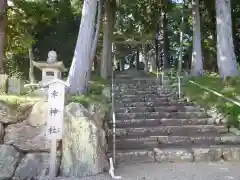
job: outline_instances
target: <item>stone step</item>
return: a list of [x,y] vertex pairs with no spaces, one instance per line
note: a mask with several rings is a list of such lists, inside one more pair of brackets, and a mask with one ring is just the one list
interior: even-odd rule
[[148,112],[192,112],[199,111],[204,112],[204,109],[199,108],[192,106],[170,106],[166,107],[160,106],[158,107],[150,106],[148,107],[132,107],[118,108],[116,111],[116,113],[131,113]]
[[191,125],[211,125],[219,123],[222,123],[219,121],[215,122],[213,118],[191,118],[187,119],[171,118],[173,119],[167,118],[162,118],[158,119],[138,119],[120,120],[116,120],[115,124],[117,128],[137,128],[148,127],[161,126],[159,125],[166,126],[174,126]]
[[160,87],[161,89],[165,89],[167,88],[163,88],[159,82],[153,82],[145,84],[141,83],[140,84],[137,82],[133,83],[117,83],[113,84],[116,86],[114,87],[127,88],[132,88],[136,89],[134,88],[140,89],[149,88],[156,87]]
[[171,93],[163,93],[159,92],[161,93],[157,92],[151,93],[139,94],[135,92],[135,93],[122,92],[120,93],[115,93],[115,97],[116,99],[120,98],[133,99],[146,97],[144,98],[163,98],[178,99],[178,98],[175,94]]
[[[115,81],[115,84],[118,86],[131,86],[135,87],[138,86],[136,87],[149,86],[153,86],[157,85],[163,88],[164,87],[166,90],[166,87],[172,86],[172,85],[167,83],[162,86],[161,80],[160,82],[158,79],[154,79],[156,80],[148,81],[124,81],[126,82],[122,81],[122,82]],[[170,81],[166,81],[164,82],[168,82]]]
[[116,141],[116,145],[117,149],[133,149],[158,148],[162,146],[163,145],[172,145],[179,146],[179,145],[183,146],[200,145],[222,145],[220,144],[229,145],[236,145],[240,143],[240,136],[237,136],[230,133],[226,133],[228,134],[217,135],[217,136],[213,134],[208,135],[190,136],[161,136],[141,137],[137,137],[117,138]]
[[217,134],[228,133],[228,129],[226,126],[222,125],[184,125],[180,126],[161,126],[149,127],[129,128],[116,128],[116,137],[139,136],[138,137],[158,136],[165,136],[169,135],[182,136],[188,136],[201,135],[209,133]]
[[138,83],[134,84],[130,83],[132,84],[117,84],[116,82],[115,87],[122,88],[133,89],[137,89],[141,90],[143,89],[147,89],[151,90],[159,88],[163,89],[160,83],[156,83],[142,84],[139,85]]
[[145,97],[148,98],[158,98],[156,97],[168,98],[172,97],[171,95],[167,96],[164,95],[162,96],[156,92],[152,93],[147,93],[144,95],[132,94],[128,94],[122,93],[124,94],[115,95],[115,98],[118,99],[118,98],[121,99],[123,98],[128,99]]
[[163,91],[159,90],[156,88],[152,89],[141,89],[143,90],[137,89],[118,89],[113,92],[117,95],[140,95],[155,94],[166,95],[170,96],[168,95],[173,95],[173,92],[169,91],[170,92],[166,91]]
[[160,102],[171,102],[175,100],[173,98],[165,97],[153,97],[137,96],[133,98],[117,97],[116,96],[115,102],[118,103],[116,102],[124,103],[139,102],[147,102],[151,101]]
[[116,150],[116,164],[127,164],[150,163],[161,163],[165,162],[169,163],[188,162],[213,162],[222,160],[229,161],[240,161],[240,145],[208,145],[204,146],[200,145],[194,145],[189,147],[177,146],[158,148],[148,149]]
[[116,113],[116,119],[119,120],[139,119],[148,119],[165,118],[200,118],[209,118],[209,115],[205,114],[207,113],[196,111],[198,112],[148,112],[130,113]]
[[147,80],[140,80],[124,79],[125,80],[121,79],[117,79],[115,80],[115,84],[124,86],[139,85],[143,86],[144,85],[156,85],[154,84],[159,83],[159,80],[155,78]]
[[148,101],[150,102],[142,102],[138,101],[140,102],[123,103],[119,103],[121,102],[116,103],[115,107],[116,109],[120,108],[129,107],[143,107],[150,106],[157,107],[161,106],[165,107],[172,106],[186,106],[195,105],[194,103],[190,102],[162,102]]
[[[142,84],[140,84],[137,82],[133,83],[129,83],[127,84],[125,83],[126,84],[116,83],[114,85],[114,87],[124,88],[137,89],[145,89],[145,88],[147,89],[156,88],[156,87],[163,90],[171,90],[171,88],[165,88],[165,86],[162,86],[161,83],[157,82],[153,82],[145,84],[140,83]],[[165,85],[168,86],[170,85]]]
[[160,84],[151,85],[145,84],[147,85],[139,85],[141,86],[137,85],[115,85],[114,88],[115,86],[114,90],[117,91],[122,90],[135,91],[133,90],[137,91],[135,90],[144,91],[155,91],[168,92],[172,92],[174,87],[168,88],[166,88],[160,85]]

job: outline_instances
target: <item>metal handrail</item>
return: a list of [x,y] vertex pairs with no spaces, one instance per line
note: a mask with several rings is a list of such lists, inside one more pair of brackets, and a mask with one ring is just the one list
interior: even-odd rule
[[112,131],[113,135],[112,133],[113,139],[112,141],[113,145],[113,163],[115,166],[116,158],[116,122],[115,107],[115,95],[114,90],[115,92],[114,77],[115,79],[114,74],[114,69],[112,69],[112,84],[111,88],[112,90],[111,94],[112,104]]
[[180,100],[181,96],[181,77],[179,73],[178,73],[177,77],[178,75],[177,79],[178,77],[178,96]]
[[213,93],[213,94],[218,96],[240,107],[240,102],[238,101],[236,101],[230,98],[228,98],[221,94],[213,90],[208,88],[208,87],[201,85],[191,80],[187,79],[184,77],[178,75],[178,89],[179,99],[181,96],[181,79],[185,79],[186,80],[192,84],[196,85],[197,86],[202,89],[207,90],[209,92]]

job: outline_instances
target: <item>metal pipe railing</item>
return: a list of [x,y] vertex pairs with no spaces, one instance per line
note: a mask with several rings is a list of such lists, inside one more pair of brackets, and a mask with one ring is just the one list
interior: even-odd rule
[[115,94],[114,92],[115,90],[114,77],[115,79],[114,74],[114,70],[112,70],[112,85],[111,90],[112,90],[111,94],[112,102],[112,131],[113,135],[112,133],[113,139],[112,141],[113,145],[113,163],[115,166],[116,158],[116,122],[115,107]]
[[179,74],[178,75],[177,79],[178,77],[178,97],[180,100],[181,96],[181,78]]
[[240,102],[232,99],[230,98],[228,98],[218,92],[215,91],[205,86],[199,84],[193,81],[181,76],[178,73],[178,78],[177,76],[178,82],[178,95],[180,100],[181,96],[181,79],[187,80],[188,82],[197,86],[200,88],[212,93],[213,94],[222,98],[227,101],[228,101],[240,107]]
[[[240,102],[232,99],[230,98],[228,98],[221,94],[213,90],[199,84],[191,80],[189,80],[183,77],[179,76],[178,80],[180,85],[180,81],[181,77],[183,79],[185,79],[192,84],[196,85],[197,86],[202,89],[207,90],[209,92],[213,93],[213,94],[218,96],[224,99],[225,100],[230,102],[240,107]],[[181,92],[179,88],[179,93]]]
[[162,69],[161,76],[161,84],[163,88],[164,82],[164,69]]

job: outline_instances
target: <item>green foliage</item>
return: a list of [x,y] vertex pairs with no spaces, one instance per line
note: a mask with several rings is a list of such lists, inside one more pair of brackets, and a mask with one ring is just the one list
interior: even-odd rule
[[109,104],[107,100],[104,96],[100,95],[96,95],[92,94],[88,93],[90,94],[79,96],[72,96],[69,101],[70,102],[76,102],[81,104],[87,108],[91,104],[101,104],[102,107],[107,109],[111,109],[110,108]]
[[[69,67],[71,63],[79,25],[79,21],[80,10],[76,15],[75,9],[69,1],[62,0],[58,1],[44,0],[26,1],[28,0],[13,0],[8,11],[8,23],[6,51],[5,52],[7,60],[7,72],[12,74],[16,72],[21,73],[23,77],[28,78],[29,60],[28,50],[33,47],[33,50],[36,60],[46,60],[48,51],[53,49],[57,51],[59,59],[63,61],[66,66]],[[81,9],[82,0],[78,3],[76,8]],[[37,71],[37,79],[41,78],[40,72]]]
[[95,72],[92,72],[91,75],[91,79],[90,83],[92,83],[96,85],[103,86],[108,84],[108,82],[98,75],[95,74]]
[[[231,126],[239,127],[240,121],[240,107],[236,105],[231,102],[227,101],[220,97],[212,93],[202,89],[197,86],[186,81],[183,88],[185,95],[190,98],[190,100],[194,101],[206,108],[208,109],[215,108],[221,113],[227,117],[228,117],[228,125]],[[203,77],[193,78],[192,80],[197,83],[221,94],[226,97],[234,100],[240,102],[240,78],[232,78],[225,80],[227,81],[222,81],[219,76],[215,73],[209,73],[209,74]]]
[[30,96],[25,95],[25,96],[9,95],[8,95],[4,94],[6,95],[1,95],[0,98],[0,102],[8,105],[11,109],[11,110],[15,109],[16,110],[21,104],[29,102],[35,102],[39,101],[39,98],[35,98]]
[[90,83],[89,81],[88,91],[86,94],[79,96],[71,96],[69,101],[72,102],[76,102],[81,104],[85,106],[86,107],[87,107],[91,104],[96,103],[102,104],[100,105],[107,110],[111,109],[110,108],[110,103],[108,99],[104,96],[102,94],[103,88],[107,86],[107,82],[102,78],[94,74],[93,74]]

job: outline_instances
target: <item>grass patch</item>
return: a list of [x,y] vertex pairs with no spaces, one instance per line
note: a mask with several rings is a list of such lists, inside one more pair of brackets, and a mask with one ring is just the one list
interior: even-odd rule
[[[236,105],[231,102],[227,101],[220,97],[212,93],[186,81],[185,82],[183,88],[183,90],[185,94],[191,101],[195,101],[196,102],[203,107],[207,109],[216,108],[217,110],[228,118],[228,125],[231,126],[240,128],[240,107]],[[220,77],[216,74],[215,73],[211,73],[202,77],[197,77],[190,79],[197,83],[208,88],[217,92],[225,96],[226,97],[237,101],[240,102],[240,78],[229,78],[224,81],[222,81]]]
[[103,97],[105,96],[99,95],[93,95],[89,94],[91,95],[74,96],[71,96],[70,100],[68,101],[73,102],[74,102],[82,104],[82,105],[87,108],[90,106],[88,105],[95,104],[100,104],[102,108],[106,110],[106,111],[109,110],[110,106],[110,104],[107,99],[107,98]]
[[[67,101],[68,102],[75,102],[80,103],[87,107],[91,104],[100,104],[104,109],[109,110],[110,106],[110,102],[109,101],[106,97],[102,95],[102,91],[108,84],[109,83],[100,77],[92,73],[92,77],[89,83],[88,89],[87,93],[81,96],[70,96],[66,95]],[[18,108],[21,103],[23,103],[32,101],[36,101],[40,100],[40,97],[32,96],[26,94],[19,96],[15,95],[1,94],[0,97],[0,102],[1,102],[6,104],[13,109]]]
[[24,96],[10,95],[5,94],[0,96],[0,101],[8,105],[11,109],[15,109],[19,107],[20,105],[20,104],[28,102],[35,102],[39,100],[39,98],[35,97],[28,96]]
[[71,96],[69,99],[70,102],[76,102],[81,104],[87,108],[91,104],[101,104],[102,108],[104,108],[106,111],[110,109],[110,103],[107,97],[103,96],[102,93],[103,89],[108,85],[107,81],[98,76],[93,74],[91,79],[89,82],[88,86],[88,90],[86,94],[79,96]]

